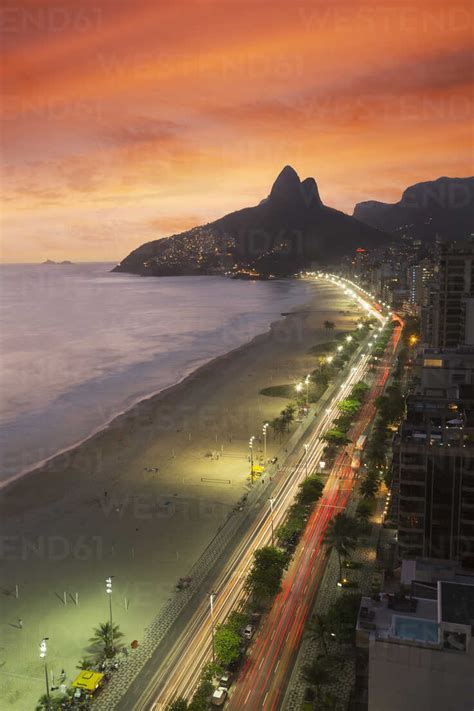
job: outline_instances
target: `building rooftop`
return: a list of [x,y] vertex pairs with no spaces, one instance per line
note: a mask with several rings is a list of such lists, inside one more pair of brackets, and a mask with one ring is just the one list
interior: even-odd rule
[[412,643],[426,645],[439,645],[438,620],[438,607],[436,599],[401,598],[394,595],[383,595],[381,600],[377,601],[369,597],[362,598],[357,625],[357,631],[367,631],[377,639],[403,643]]
[[474,585],[463,583],[448,581],[443,581],[439,582],[440,590],[441,614],[441,621],[457,624],[461,624],[474,626]]

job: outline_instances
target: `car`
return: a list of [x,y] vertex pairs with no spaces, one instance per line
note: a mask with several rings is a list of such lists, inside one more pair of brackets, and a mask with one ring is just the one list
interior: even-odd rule
[[271,463],[274,464],[278,461],[278,457],[274,456],[271,460]]
[[249,640],[252,638],[255,629],[253,625],[250,624],[245,627],[243,631],[243,635],[245,639]]
[[223,686],[219,686],[214,692],[211,698],[211,705],[216,706],[221,706],[224,704],[227,697],[227,689]]
[[232,683],[232,678],[233,680],[232,674],[229,672],[225,672],[221,677],[219,681],[219,686],[224,688],[229,689]]

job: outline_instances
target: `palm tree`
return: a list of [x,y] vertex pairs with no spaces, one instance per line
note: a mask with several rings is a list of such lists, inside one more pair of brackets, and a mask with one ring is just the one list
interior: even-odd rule
[[359,522],[345,513],[338,513],[328,524],[323,541],[329,551],[334,550],[337,552],[339,565],[339,578],[342,579],[342,556],[349,556],[357,546],[360,529]]
[[328,656],[327,637],[329,630],[326,616],[318,613],[316,613],[311,620],[307,628],[307,633],[310,638],[320,642],[325,655]]
[[295,417],[295,406],[292,404],[288,404],[281,413],[281,417],[287,427],[287,431],[289,432],[290,426],[293,421]]
[[274,418],[271,423],[271,428],[273,429],[274,433],[279,435],[279,440],[281,444],[283,434],[285,433],[287,428],[287,424],[285,420],[281,417]]
[[324,664],[321,660],[317,659],[309,663],[302,666],[302,677],[311,686],[315,687],[317,696],[319,699],[321,692],[321,687],[331,682],[331,673],[326,664]]
[[118,625],[111,625],[109,622],[99,624],[99,627],[95,628],[93,637],[90,639],[91,645],[90,651],[97,654],[99,658],[105,655],[105,657],[113,657],[116,651],[116,643],[123,637],[123,633],[119,629]]
[[76,666],[77,669],[82,670],[89,670],[94,666],[94,662],[92,659],[86,658],[82,658],[78,663]]
[[331,321],[325,319],[324,324],[325,329],[329,330],[333,330],[335,327],[335,323]]
[[363,497],[367,499],[373,499],[379,488],[379,484],[378,479],[372,476],[367,475],[360,485],[360,492]]

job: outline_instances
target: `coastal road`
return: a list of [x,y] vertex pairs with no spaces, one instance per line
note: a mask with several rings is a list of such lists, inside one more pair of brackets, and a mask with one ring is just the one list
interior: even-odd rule
[[[161,686],[159,691],[150,694],[151,708],[162,709],[173,698],[177,696],[189,697],[195,688],[203,665],[212,658],[211,622],[208,602],[203,602],[182,637],[178,642],[160,671],[159,678],[155,679],[155,690]],[[213,587],[216,594],[214,606],[214,620],[216,624],[223,621],[232,609],[236,609],[243,598],[243,588],[246,577],[251,567],[255,550],[271,542],[271,516],[268,508],[262,511],[254,526],[236,548],[224,571]],[[325,444],[320,438],[338,415],[337,402],[348,395],[353,384],[361,379],[369,355],[365,355],[347,377],[340,389],[339,396],[334,399],[321,418],[308,441],[308,462],[305,461],[305,455],[301,455],[296,465],[288,471],[273,495],[274,525],[275,531],[284,520],[288,507],[293,501],[299,485],[305,479],[306,467],[310,473],[317,469]],[[332,486],[330,476],[325,491]],[[150,708],[147,701],[140,708]]]
[[[275,711],[279,709],[294,665],[306,621],[314,602],[326,564],[326,556],[322,543],[328,523],[336,514],[344,509],[354,484],[354,474],[350,464],[355,444],[351,444],[337,459],[329,477],[322,497],[314,510],[283,583],[282,589],[252,646],[248,659],[227,704],[228,711],[236,711],[241,708]],[[353,443],[367,430],[375,414],[374,400],[382,393],[390,371],[390,364],[397,347],[401,328],[397,327],[389,344],[373,385],[349,435]]]
[[[203,666],[212,656],[212,626],[208,601],[203,599],[184,631],[176,641],[139,699],[134,699],[133,709],[164,709],[167,703],[178,696],[190,697],[195,689]],[[311,472],[317,470],[324,446],[321,436],[330,426],[339,413],[337,406],[338,401],[348,395],[354,383],[360,380],[366,371],[369,354],[364,353],[340,385],[339,390],[324,412],[320,413],[306,442],[309,446],[307,455],[301,454],[293,465],[283,468],[273,494],[273,525],[275,530],[284,521],[288,507],[293,501],[299,485],[305,477],[306,471]],[[272,522],[269,505],[260,511],[254,522],[233,551],[223,571],[211,587],[216,595],[214,605],[214,625],[224,621],[231,610],[238,608],[244,598],[244,583],[253,561],[253,555],[256,549],[270,543]],[[349,490],[347,486],[342,486],[336,475],[331,471],[324,492],[324,503],[315,510],[323,512],[308,527],[320,534],[331,516],[345,505]],[[380,313],[375,313],[381,321]],[[305,554],[299,550],[298,555]]]

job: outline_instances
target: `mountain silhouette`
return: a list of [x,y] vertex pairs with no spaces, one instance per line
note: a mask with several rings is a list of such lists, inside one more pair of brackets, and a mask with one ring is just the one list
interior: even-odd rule
[[394,204],[372,201],[358,203],[355,207],[353,216],[371,226],[393,234],[407,234],[420,239],[429,241],[438,236],[447,240],[465,238],[474,232],[474,177],[460,178],[441,177],[436,180],[414,184],[405,190],[400,201]]
[[384,233],[322,203],[316,182],[312,177],[301,181],[292,166],[285,166],[277,177],[268,196],[257,205],[231,213],[213,222],[170,237],[159,239],[142,245],[132,252],[113,271],[155,276],[195,274],[230,273],[241,276],[285,276],[316,264],[326,264],[337,261],[360,247],[367,248],[382,246],[390,239]]

